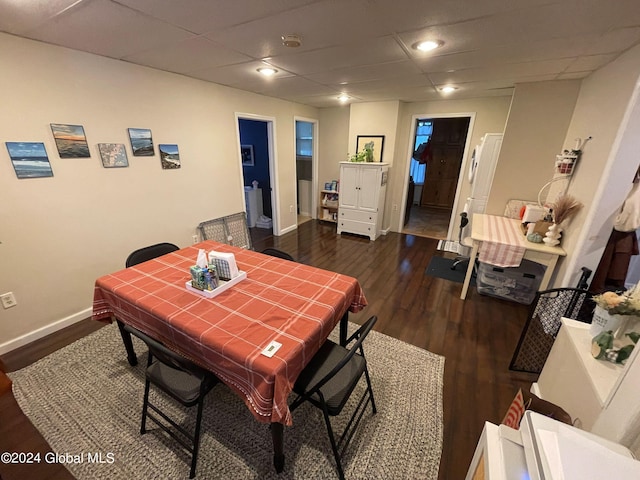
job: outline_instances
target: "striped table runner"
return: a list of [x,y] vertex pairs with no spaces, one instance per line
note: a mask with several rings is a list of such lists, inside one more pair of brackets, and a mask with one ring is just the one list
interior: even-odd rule
[[523,233],[518,230],[517,225],[513,220],[506,217],[495,216],[486,214],[483,218],[483,230],[486,234],[491,236],[491,241],[483,241],[479,251],[479,261],[501,267],[516,267],[520,265],[526,250]]

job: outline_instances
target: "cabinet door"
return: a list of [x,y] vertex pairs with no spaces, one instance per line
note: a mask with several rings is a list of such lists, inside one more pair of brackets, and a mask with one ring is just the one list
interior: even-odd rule
[[378,197],[380,186],[380,168],[362,167],[361,169],[358,193],[359,193],[359,208],[366,211],[377,212],[378,204]]
[[359,165],[341,165],[340,184],[339,205],[342,207],[353,208],[357,208],[358,202],[358,193]]

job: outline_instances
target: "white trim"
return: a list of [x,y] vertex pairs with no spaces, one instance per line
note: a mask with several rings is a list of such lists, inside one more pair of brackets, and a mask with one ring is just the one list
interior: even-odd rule
[[[239,119],[263,121],[267,124],[268,149],[269,155],[269,170],[271,189],[272,215],[273,235],[281,235],[280,228],[280,210],[277,192],[279,192],[278,183],[277,164],[277,154],[275,142],[276,134],[276,118],[274,117],[239,112],[235,112],[235,119],[237,140],[238,156],[238,163],[240,170],[240,177],[244,178],[242,172],[242,163]],[[241,186],[242,203],[244,206],[244,185]]]
[[298,228],[297,224],[295,224],[288,227],[286,228],[281,231],[280,234],[283,235],[290,232],[295,230]]
[[468,157],[471,146],[471,139],[475,122],[476,112],[458,112],[460,113],[417,114],[412,116],[410,136],[408,140],[408,149],[404,180],[402,199],[398,224],[398,232],[402,232],[404,223],[404,219],[406,208],[406,199],[408,194],[409,176],[411,165],[411,159],[413,155],[417,124],[417,119],[457,118],[462,117],[467,117],[470,119],[466,137],[465,146],[457,184],[455,197],[452,209],[447,236],[448,240],[452,238],[454,228],[457,226],[457,213],[460,192],[464,175],[467,170]]
[[40,328],[4,343],[0,344],[0,355],[2,355],[46,336],[92,316],[92,308],[88,308],[59,320]]
[[[294,143],[296,138],[296,122],[301,121],[313,124],[313,142],[312,165],[312,191],[311,218],[313,219],[317,218],[318,204],[317,206],[318,198],[318,177],[319,163],[318,159],[319,131],[319,121],[316,119],[298,116],[294,116]],[[293,179],[296,183],[294,191],[297,191],[297,176]],[[297,211],[296,213],[296,219],[297,217]]]

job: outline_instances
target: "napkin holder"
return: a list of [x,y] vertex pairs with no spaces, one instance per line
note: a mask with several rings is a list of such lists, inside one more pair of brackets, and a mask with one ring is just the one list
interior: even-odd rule
[[215,269],[220,280],[229,281],[233,279],[239,275],[239,272],[235,258],[233,253],[211,251],[208,255],[209,264],[215,265]]

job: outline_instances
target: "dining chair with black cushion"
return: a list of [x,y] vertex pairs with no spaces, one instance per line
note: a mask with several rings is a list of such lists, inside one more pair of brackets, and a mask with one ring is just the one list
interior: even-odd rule
[[[296,381],[293,390],[297,396],[289,407],[292,412],[306,401],[322,410],[337,467],[339,478],[343,480],[344,475],[341,458],[366,410],[367,404],[371,403],[373,414],[377,411],[363,347],[363,342],[377,320],[377,316],[372,316],[348,338],[344,347],[328,339],[303,370]],[[363,375],[366,380],[366,388],[354,410],[339,440],[336,442],[330,418],[340,414]],[[347,348],[352,343],[351,347]]]
[[295,261],[295,259],[289,254],[288,253],[278,249],[274,248],[266,248],[261,251],[261,253],[272,256],[291,261]]
[[[125,264],[127,268],[150,260],[175,251],[179,250],[179,247],[171,243],[163,242],[138,249],[132,252],[127,258]],[[123,322],[116,318],[116,322],[118,326],[127,354],[129,364],[133,366],[137,365],[137,360],[131,339],[130,333],[125,331]]]
[[[191,465],[189,478],[194,478],[196,469],[199,447],[203,405],[206,395],[218,381],[217,377],[212,373],[203,369],[188,359],[174,352],[161,343],[129,325],[125,325],[125,329],[145,342],[149,349],[147,367],[145,373],[145,383],[140,433],[146,434],[146,419],[151,420],[183,446],[191,455]],[[157,406],[151,403],[149,396],[151,383],[155,386],[186,407],[197,406],[197,414],[193,433],[188,432],[183,426],[179,425]]]

